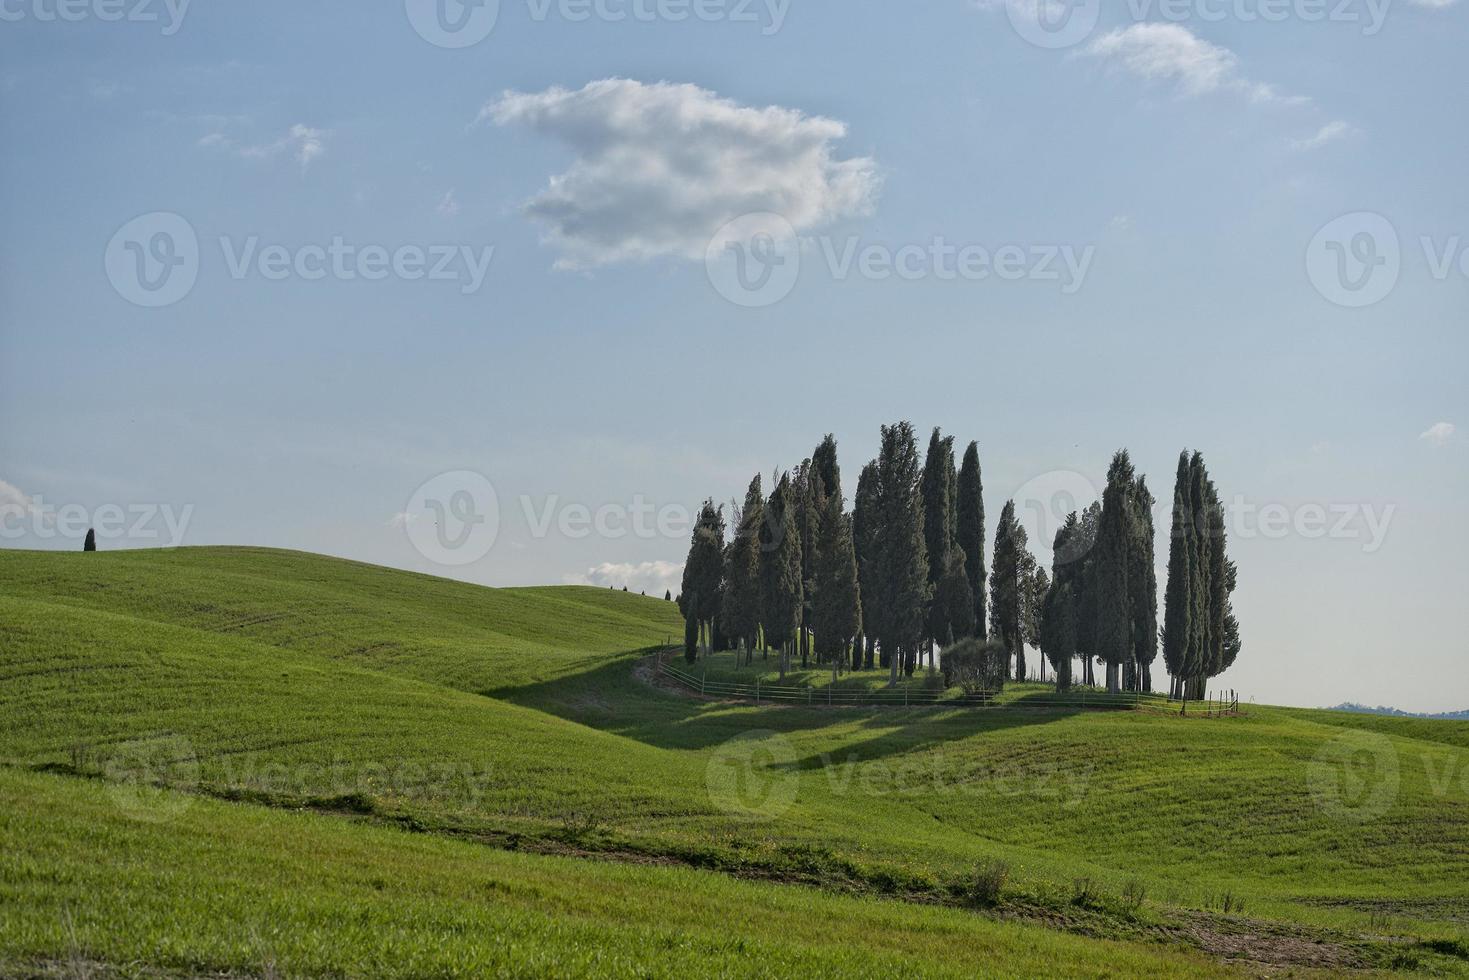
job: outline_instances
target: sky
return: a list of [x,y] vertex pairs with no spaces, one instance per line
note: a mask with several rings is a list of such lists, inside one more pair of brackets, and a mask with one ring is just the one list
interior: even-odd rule
[[1111,454],[1123,446],[1165,501],[1180,450],[1201,450],[1226,503],[1244,651],[1217,684],[1259,701],[1317,706],[1350,700],[1427,711],[1469,709],[1466,355],[1469,351],[1469,134],[1461,101],[1469,6],[1464,0],[939,0],[921,5],[852,0],[412,0],[400,3],[0,0],[0,547],[74,549],[94,526],[104,548],[237,544],[303,549],[498,586],[568,582],[675,591],[696,505],[742,497],[751,475],[798,465],[828,431],[836,435],[848,495],[884,424],[903,419],[980,445],[989,525],[1013,497],[1040,558],[1063,515],[1098,494]]

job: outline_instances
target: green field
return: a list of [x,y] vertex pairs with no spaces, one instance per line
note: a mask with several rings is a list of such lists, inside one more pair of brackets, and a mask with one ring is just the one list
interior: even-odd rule
[[[1469,976],[1469,725],[1251,706],[1241,718],[1183,718],[1151,712],[1041,709],[768,707],[700,700],[652,683],[649,656],[683,631],[673,603],[591,588],[491,589],[304,554],[246,548],[86,554],[0,553],[0,974],[67,970],[422,975],[602,973],[1117,975],[1386,970]],[[980,883],[999,861],[1008,872],[997,894]]]

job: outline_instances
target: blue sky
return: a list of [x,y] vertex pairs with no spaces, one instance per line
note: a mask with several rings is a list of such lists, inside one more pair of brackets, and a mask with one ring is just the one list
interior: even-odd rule
[[[687,550],[680,515],[704,497],[740,496],[752,473],[797,464],[827,431],[836,433],[850,489],[884,422],[905,418],[981,444],[990,519],[1017,494],[1038,538],[1055,529],[1045,516],[1099,485],[1112,451],[1125,445],[1163,498],[1180,448],[1200,448],[1230,502],[1245,654],[1223,682],[1261,700],[1322,705],[1350,699],[1441,711],[1469,706],[1462,600],[1469,571],[1465,392],[1469,133],[1460,103],[1469,6],[1460,3],[1141,0],[1066,10],[1034,3],[714,2],[681,20],[677,4],[522,0],[446,14],[496,17],[482,40],[436,33],[433,0],[364,7],[339,2],[163,5],[80,0],[60,19],[55,0],[4,0],[0,15],[0,505],[9,506],[3,547],[80,547],[52,507],[111,525],[103,547],[241,543],[309,549],[497,585],[577,581],[662,590]],[[462,470],[483,475],[498,507],[480,546],[446,559],[424,535],[427,497],[453,499]],[[769,291],[742,297],[731,263],[772,242],[781,260]],[[175,258],[189,275],[150,293],[128,269],[158,275]],[[159,213],[178,216],[190,234],[159,240]],[[1036,35],[1037,13],[1066,26]]]

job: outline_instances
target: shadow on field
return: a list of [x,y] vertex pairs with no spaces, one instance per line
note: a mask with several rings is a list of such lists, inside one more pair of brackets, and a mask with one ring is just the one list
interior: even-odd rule
[[[869,761],[926,748],[976,734],[1055,722],[1082,711],[1072,707],[929,707],[761,705],[703,700],[653,687],[633,676],[638,660],[655,651],[650,649],[587,657],[582,663],[586,669],[546,681],[479,692],[484,696],[506,701],[663,749],[696,750],[709,748],[751,731],[772,731],[787,734],[831,728],[843,730],[842,761]],[[816,753],[789,764],[795,768],[818,769],[834,761],[827,753]]]

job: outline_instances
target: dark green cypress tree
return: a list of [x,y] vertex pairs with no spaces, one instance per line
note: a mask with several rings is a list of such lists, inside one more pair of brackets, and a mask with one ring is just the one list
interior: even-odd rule
[[1189,534],[1192,545],[1190,555],[1189,616],[1190,633],[1185,663],[1185,696],[1196,700],[1202,695],[1211,660],[1209,601],[1210,592],[1211,542],[1207,531],[1210,484],[1202,454],[1195,451],[1190,460],[1190,496],[1192,507],[1189,524]]
[[696,621],[696,629],[707,627],[707,644],[713,645],[713,622],[719,613],[720,591],[724,573],[724,548],[725,526],[721,507],[717,509],[712,500],[707,500],[703,507],[693,532],[689,554],[684,569],[682,592],[685,599],[684,613]]
[[1076,640],[1078,655],[1082,661],[1083,683],[1089,686],[1094,685],[1094,665],[1096,657],[1097,617],[1097,591],[1095,583],[1097,568],[1096,544],[1100,533],[1102,506],[1100,501],[1093,501],[1082,513],[1072,548],[1081,567],[1072,584],[1076,594],[1077,626]]
[[943,438],[936,426],[932,432],[920,480],[920,493],[923,501],[925,545],[928,563],[928,581],[931,598],[926,617],[925,637],[932,656],[932,644],[946,641],[951,632],[945,606],[939,599],[941,584],[951,565],[955,522],[953,502],[954,482],[953,437]]
[[1133,637],[1132,661],[1135,672],[1129,690],[1152,692],[1151,667],[1158,654],[1157,580],[1155,562],[1155,533],[1153,509],[1156,502],[1148,488],[1145,476],[1139,476],[1134,483],[1132,492],[1133,532],[1134,539],[1130,548],[1129,583],[1132,605]]
[[1192,545],[1190,531],[1192,521],[1190,457],[1186,449],[1180,456],[1176,474],[1165,599],[1163,634],[1163,655],[1166,669],[1172,679],[1170,696],[1181,697],[1181,680],[1185,675],[1191,628]]
[[874,605],[868,598],[876,571],[870,569],[869,556],[876,554],[873,539],[876,525],[878,469],[876,461],[871,461],[863,468],[859,476],[852,515],[854,549],[856,554],[859,579],[859,591],[864,606],[862,669],[874,669],[876,637]]
[[97,542],[95,529],[89,528],[84,541],[84,552],[97,552]]
[[1127,452],[1123,450],[1114,455],[1103,496],[1101,520],[1095,552],[1095,573],[1092,581],[1095,587],[1096,619],[1096,654],[1107,664],[1107,686],[1110,693],[1120,692],[1123,665],[1131,663],[1134,639],[1129,574],[1131,563],[1130,548],[1134,541],[1132,499],[1134,474]]
[[966,576],[974,599],[973,623],[975,636],[983,640],[987,635],[985,544],[984,510],[981,466],[976,442],[971,442],[966,449],[956,483],[955,520],[957,545],[964,551]]
[[925,543],[923,509],[918,487],[920,470],[916,440],[912,424],[906,421],[883,427],[874,492],[875,509],[870,552],[864,552],[864,568],[872,582],[863,581],[865,607],[881,649],[889,670],[890,684],[896,684],[900,667],[910,672],[916,662],[916,654],[923,639],[928,591],[928,567]]
[[1027,534],[1016,518],[1014,501],[1006,502],[997,524],[993,554],[993,566],[990,578],[990,636],[1003,645],[1015,662],[1015,679],[1024,681],[1025,675],[1024,636],[1022,622],[1024,602],[1023,594],[1029,574],[1027,565],[1028,547]]
[[845,501],[842,490],[840,471],[837,455],[837,444],[833,434],[827,434],[812,454],[812,471],[819,479],[825,496],[837,498],[841,506],[845,508]]
[[1076,621],[1076,602],[1071,583],[1058,578],[1052,581],[1041,607],[1040,646],[1055,672],[1057,692],[1064,692],[1071,687],[1072,662],[1075,655]]
[[800,531],[797,522],[797,508],[793,499],[792,482],[788,474],[781,474],[767,504],[761,535],[762,620],[767,641],[777,644],[781,677],[789,670],[804,603]]
[[834,662],[843,659],[848,645],[860,628],[861,615],[855,555],[853,548],[850,519],[843,513],[840,498],[829,495],[822,519],[815,580],[815,592],[812,603],[817,657]]
[[760,535],[764,512],[761,478],[758,473],[750,483],[743,505],[735,519],[735,537],[729,548],[722,615],[728,635],[734,644],[743,644],[746,663],[750,660],[759,638],[761,581],[760,576]]

